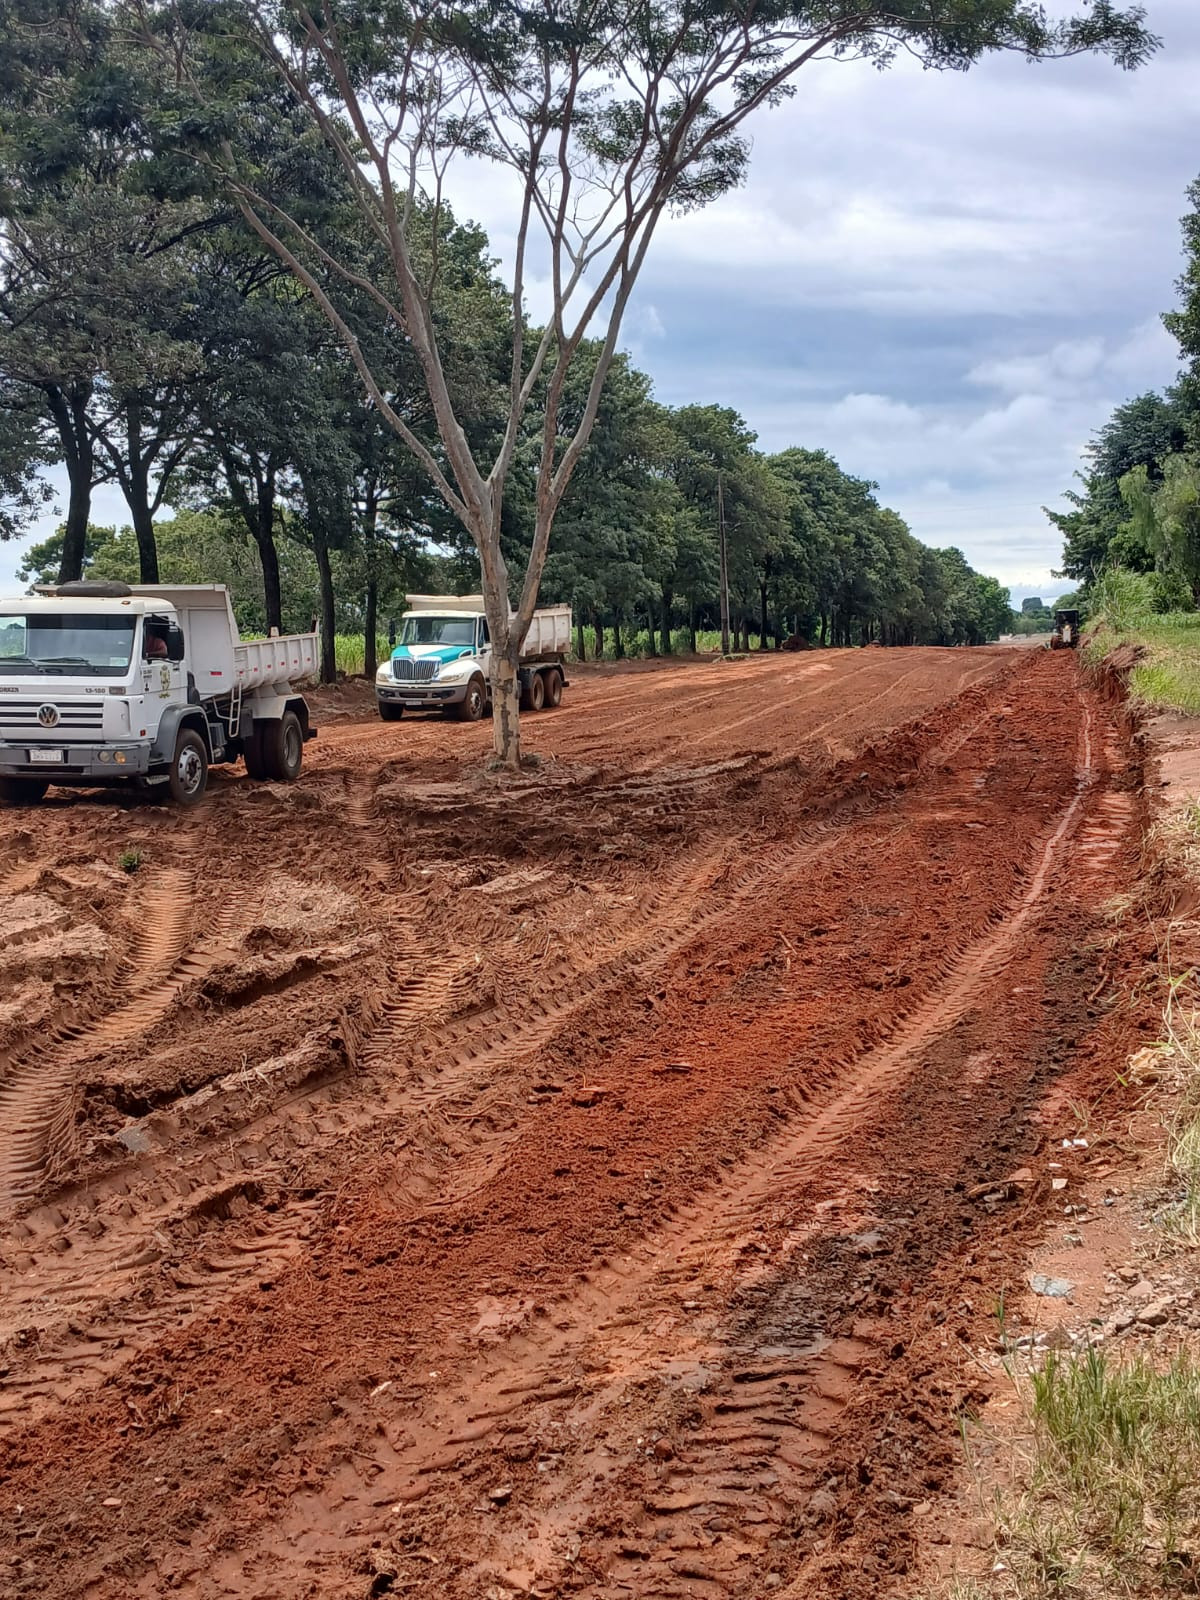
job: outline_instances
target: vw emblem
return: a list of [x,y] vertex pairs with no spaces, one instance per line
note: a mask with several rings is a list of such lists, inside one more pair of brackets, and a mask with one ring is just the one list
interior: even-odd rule
[[37,712],[37,720],[39,725],[44,728],[49,729],[56,727],[61,719],[58,707],[48,704],[40,706]]

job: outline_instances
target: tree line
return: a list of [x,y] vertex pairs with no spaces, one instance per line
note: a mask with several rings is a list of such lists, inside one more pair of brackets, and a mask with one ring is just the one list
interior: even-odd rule
[[[141,580],[230,575],[245,625],[283,628],[311,608],[321,619],[327,677],[337,631],[362,631],[371,672],[381,615],[408,586],[484,587],[491,620],[498,590],[525,615],[533,598],[570,601],[606,653],[636,628],[656,651],[716,620],[719,520],[727,536],[733,623],[742,643],[794,635],[819,643],[977,643],[1009,626],[1007,594],[953,549],[931,550],[826,452],[798,448],[767,455],[739,414],[720,405],[663,406],[617,344],[621,318],[655,220],[667,206],[702,205],[740,179],[747,155],[738,119],[781,94],[800,16],[762,7],[751,55],[738,18],[684,4],[665,7],[647,39],[627,6],[591,6],[586,60],[554,5],[499,18],[497,7],[464,5],[455,29],[439,35],[440,13],[365,7],[339,14],[220,1],[204,8],[156,7],[139,0],[0,0],[6,50],[0,72],[0,535],[14,536],[45,506],[44,468],[62,466],[70,489],[60,542],[34,554],[35,576],[53,559],[60,579],[134,561]],[[1033,56],[1092,49],[1134,66],[1153,46],[1134,11],[1048,28],[1034,7],[965,4],[952,29],[919,4],[908,19],[856,7],[853,28],[818,6],[803,25],[885,65],[898,40],[936,66],[966,66],[990,48],[1019,48]],[[548,230],[554,309],[541,327],[526,320],[522,278],[505,281],[482,230],[455,217],[442,189],[449,155],[508,160],[513,129],[535,146],[525,159],[525,205]],[[697,71],[735,74],[737,117],[679,97],[683,56],[661,70],[663,27]],[[638,54],[654,77],[654,137],[630,124],[636,105],[595,88],[613,63]],[[117,484],[129,509],[129,535],[94,529],[90,501],[99,483]],[[617,198],[609,232],[587,232],[600,174]],[[387,138],[362,110],[367,100],[395,119]],[[491,634],[515,659],[506,612]],[[411,158],[407,188],[394,180],[397,150]],[[466,101],[494,109],[468,126],[460,112]],[[618,209],[634,191],[651,196],[634,216]],[[572,212],[565,196],[572,183],[592,196]],[[494,107],[521,103],[516,123],[503,123]],[[773,89],[761,75],[773,51],[780,64]]]
[[1176,381],[1162,392],[1148,391],[1118,406],[1087,447],[1076,487],[1065,494],[1070,509],[1045,512],[1064,540],[1062,575],[1078,580],[1083,603],[1112,571],[1138,575],[1138,590],[1153,612],[1200,610],[1200,183],[1198,179],[1188,189],[1189,208],[1182,220],[1185,269],[1178,282],[1179,302],[1162,320],[1179,345],[1181,367]]

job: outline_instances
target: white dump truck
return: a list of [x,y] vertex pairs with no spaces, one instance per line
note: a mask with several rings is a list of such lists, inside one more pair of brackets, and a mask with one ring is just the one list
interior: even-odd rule
[[316,733],[298,684],[318,671],[318,637],[315,632],[242,642],[224,585],[137,585],[86,581],[42,587],[36,595],[0,600],[0,803],[12,805],[40,800],[51,784],[77,786],[128,784],[165,793],[184,805],[197,802],[205,791],[210,764],[242,759],[253,778],[293,781],[300,772],[304,743]]
[[[409,594],[393,655],[378,668],[375,691],[380,715],[386,721],[399,720],[405,710],[444,710],[465,721],[478,721],[490,703],[490,643],[482,596],[429,596]],[[522,650],[519,667],[522,709],[533,711],[558,707],[566,684],[565,662],[571,643],[572,615],[569,605],[535,610]]]

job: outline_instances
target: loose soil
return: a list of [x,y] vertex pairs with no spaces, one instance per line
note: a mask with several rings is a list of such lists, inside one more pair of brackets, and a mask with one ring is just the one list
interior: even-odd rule
[[38,810],[0,815],[0,1593],[13,1596],[438,1597],[863,1596],[903,1588],[930,1505],[956,1478],[956,1419],[976,1402],[965,1355],[1015,1284],[1052,1203],[1048,1187],[1006,1181],[1056,1135],[1064,1103],[1099,1092],[1154,1020],[1136,1000],[1149,954],[1105,919],[1138,870],[1139,766],[1111,702],[1077,678],[1073,654],[994,649],[837,652],[580,674],[560,709],[528,720],[538,768],[517,778],[487,776],[488,729],[414,718],[384,726],[351,690],[325,697],[301,782],[290,788],[219,774],[194,812],[54,791]]

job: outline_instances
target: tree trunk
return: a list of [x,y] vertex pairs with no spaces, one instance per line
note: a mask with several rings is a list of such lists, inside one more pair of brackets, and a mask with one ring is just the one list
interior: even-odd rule
[[378,580],[372,571],[367,579],[364,608],[364,676],[368,682],[373,682],[378,668],[377,644],[378,624]]
[[767,583],[764,579],[760,584],[760,652],[768,649],[767,637],[768,633],[768,606]]
[[118,466],[123,491],[130,511],[138,547],[140,579],[142,583],[157,583],[160,577],[149,489],[149,471],[142,443],[140,405],[130,401],[126,414],[126,430],[127,452],[123,470]]
[[647,611],[648,643],[648,655],[652,658],[657,657],[659,653],[657,645],[656,632],[656,621],[653,606],[648,604]]
[[258,549],[263,576],[264,590],[264,607],[268,634],[272,631],[282,632],[281,588],[278,555],[271,529],[264,533],[256,530],[255,541]]
[[667,585],[663,585],[661,593],[661,631],[663,654],[668,655],[673,654],[673,648],[671,628],[673,608],[673,592]]
[[255,499],[251,501],[247,487],[242,481],[236,461],[228,450],[220,449],[222,466],[230,496],[257,548],[263,575],[264,607],[267,630],[282,632],[281,590],[278,557],[274,537],[276,469],[269,459],[261,471],[257,462],[248,470],[255,485]]
[[693,600],[689,605],[689,622],[688,626],[690,646],[690,650],[693,655],[698,654],[698,642],[696,616],[696,607]]
[[89,383],[66,394],[56,387],[47,388],[46,393],[59,435],[69,479],[69,502],[58,582],[62,583],[81,579],[84,570],[94,468],[93,447],[87,421],[87,405],[92,391]]
[[584,625],[581,614],[576,620],[576,657],[581,662],[586,662],[586,647]]
[[312,544],[318,573],[320,602],[320,680],[324,685],[336,682],[335,614],[334,594],[329,549],[325,529],[315,524],[312,529]]
[[141,493],[135,488],[134,493],[138,495],[137,503],[130,506],[138,548],[140,580],[144,585],[160,582],[160,577],[153,517],[150,511],[144,476]]
[[625,650],[621,624],[621,617],[619,613],[614,619],[614,659],[619,661],[625,659]]
[[604,659],[605,651],[605,631],[603,621],[598,611],[593,614],[596,640],[595,659],[600,662]]
[[376,568],[376,532],[378,509],[378,497],[373,486],[367,490],[364,507],[363,526],[367,573],[364,612],[364,675],[368,682],[374,681],[378,665],[377,652],[378,618],[378,578]]
[[508,649],[502,650],[493,647],[491,667],[493,710],[493,743],[496,760],[507,767],[519,769],[521,764],[520,720],[520,687],[517,663],[519,651],[514,639]]

